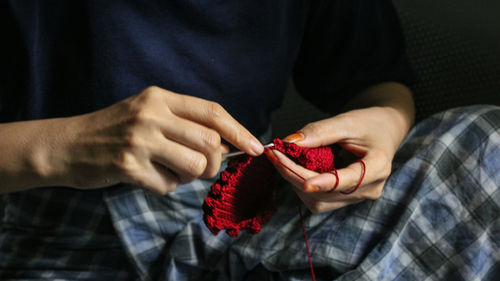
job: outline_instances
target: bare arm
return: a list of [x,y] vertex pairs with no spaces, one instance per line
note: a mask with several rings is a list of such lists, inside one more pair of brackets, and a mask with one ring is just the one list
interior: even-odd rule
[[291,135],[287,139],[302,146],[313,147],[338,143],[361,158],[366,165],[366,173],[361,186],[356,192],[347,195],[339,192],[349,192],[358,184],[363,173],[363,166],[359,163],[354,163],[342,169],[338,170],[339,182],[335,192],[329,192],[337,184],[335,176],[331,173],[319,174],[297,165],[279,152],[274,152],[274,156],[308,180],[303,181],[293,173],[279,165],[275,165],[282,175],[293,184],[298,195],[312,212],[323,212],[336,209],[368,199],[374,200],[381,196],[384,184],[390,174],[392,160],[398,147],[407,134],[414,120],[414,106],[412,96],[408,88],[398,83],[389,82],[374,86],[360,93],[348,104],[346,112],[333,117],[308,124],[297,133]]
[[0,164],[0,193],[10,192],[45,186],[65,186],[83,189],[100,188],[123,182],[135,184],[151,191],[163,194],[175,190],[177,184],[191,181],[199,177],[214,177],[220,168],[221,153],[227,149],[221,142],[221,137],[247,153],[254,155],[262,154],[263,148],[259,141],[220,106],[216,103],[193,97],[178,94],[155,87],[149,87],[137,95],[101,110],[91,113],[74,117],[0,124],[0,153],[2,157]]
[[0,161],[0,176],[1,180],[0,187],[2,193],[23,190],[29,188],[50,185],[52,180],[49,176],[50,174],[49,157],[52,149],[59,146],[64,140],[61,130],[67,127],[68,120],[62,119],[44,120],[20,122],[0,124],[0,152],[2,156],[2,161]]

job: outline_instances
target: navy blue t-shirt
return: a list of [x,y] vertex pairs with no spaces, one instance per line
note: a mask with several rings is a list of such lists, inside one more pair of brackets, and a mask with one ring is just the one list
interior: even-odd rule
[[179,93],[196,96],[218,102],[256,135],[262,134],[268,125],[271,111],[279,106],[289,78],[292,76],[300,93],[326,111],[335,112],[355,93],[377,82],[386,81],[407,82],[411,80],[411,72],[405,59],[404,41],[398,19],[390,0],[329,0],[325,1],[285,0],[278,1],[258,0],[245,1],[165,0],[52,1],[48,0],[16,1],[1,1],[0,15],[4,20],[2,31],[3,45],[7,50],[0,54],[4,73],[0,87],[0,122],[69,116],[90,112],[110,105],[139,92],[147,86],[154,85]]

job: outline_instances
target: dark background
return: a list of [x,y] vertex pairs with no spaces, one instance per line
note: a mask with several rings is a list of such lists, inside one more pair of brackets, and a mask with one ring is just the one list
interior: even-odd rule
[[[454,107],[473,104],[493,104],[500,105],[500,0],[393,0],[400,16],[407,41],[408,55],[418,77],[417,83],[412,87],[415,96],[417,111],[417,120],[421,120],[430,114]],[[296,94],[291,83],[281,109],[273,115],[274,136],[283,137],[310,122],[328,116],[320,112]]]

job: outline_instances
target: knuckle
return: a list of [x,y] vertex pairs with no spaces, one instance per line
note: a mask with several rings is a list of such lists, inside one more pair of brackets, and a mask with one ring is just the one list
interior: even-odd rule
[[167,193],[175,191],[180,183],[180,181],[178,175],[172,171],[168,169],[172,176],[168,178],[169,179],[165,181],[165,185],[164,186]]
[[128,134],[123,138],[123,139],[125,147],[132,149],[134,149],[138,148],[142,146],[142,139],[136,134],[132,132]]
[[377,200],[377,199],[381,198],[382,194],[382,188],[377,188],[373,197],[372,200]]
[[351,115],[347,114],[341,114],[337,116],[336,117],[339,123],[344,124],[338,130],[337,128],[339,136],[350,137],[357,137],[361,138],[363,133],[362,134],[362,130],[359,130],[359,123],[355,121]]
[[[170,118],[166,118],[166,120],[161,119],[154,111],[146,107],[142,107],[136,109],[131,112],[128,124],[127,123],[129,130],[134,130],[138,128],[147,128],[151,129],[161,127],[163,123],[168,122],[172,122]],[[165,110],[163,113],[169,114],[169,110]]]
[[150,118],[149,115],[148,110],[145,108],[141,106],[132,110],[131,109],[130,118],[130,124],[135,125],[144,123],[144,122]]
[[213,119],[221,117],[225,112],[224,108],[218,103],[216,102],[209,102],[207,106],[207,115],[209,118],[213,118]]
[[144,107],[147,107],[158,104],[158,103],[165,95],[165,91],[157,86],[149,86],[141,91],[140,93],[132,98],[128,101],[129,105],[129,110],[134,112]]
[[175,191],[180,183],[177,177],[175,179],[171,179],[167,185],[166,186],[168,192],[171,192]]
[[247,141],[249,137],[245,134],[238,130],[231,130],[229,133],[229,137],[231,140],[231,142],[240,146],[246,145],[246,141]]
[[220,147],[221,143],[221,138],[219,134],[212,130],[205,130],[201,132],[201,136],[200,137],[202,141],[204,146],[210,151],[218,151]]
[[136,162],[135,157],[132,152],[126,151],[122,151],[119,155],[115,163],[116,168],[123,174],[130,176],[133,170],[134,170],[135,162]]
[[148,97],[155,96],[159,92],[160,88],[154,85],[153,85],[146,87],[142,92],[142,94]]
[[376,157],[381,163],[385,163],[390,161],[389,157],[383,150],[377,149],[376,150],[372,150],[374,151],[372,152],[375,158]]
[[[349,188],[349,190],[353,188],[359,184],[361,179],[362,171],[358,169],[359,168],[352,166],[348,166],[350,167],[344,168],[349,171],[349,175],[347,178],[341,179],[341,180],[346,187],[347,188]],[[364,180],[363,180],[362,184],[364,183],[366,179]]]
[[177,175],[167,168],[163,167],[164,168],[166,173],[170,174],[172,176],[169,176],[165,174],[164,173],[163,178],[161,181],[157,186],[157,190],[161,195],[165,195],[169,193],[173,192],[176,190],[179,183],[179,179],[178,179]]
[[195,180],[196,180],[197,177],[191,176],[187,176],[183,175],[185,176],[180,176],[180,178],[179,183],[182,184],[186,184],[191,182]]
[[218,173],[220,168],[220,161],[218,161],[211,165],[208,165],[204,173],[203,177],[207,178],[211,178],[215,177]]
[[161,187],[160,187],[156,184],[155,183],[150,181],[143,177],[137,177],[133,182],[133,184],[137,186],[147,193],[149,194],[156,195],[163,195],[163,191]]
[[306,131],[308,135],[312,134],[316,134],[319,132],[320,132],[324,131],[324,127],[321,123],[317,122],[313,122],[306,125],[303,130]]
[[218,173],[219,169],[213,168],[209,169],[207,169],[207,173],[206,171],[205,176],[207,178],[211,178],[215,177]]
[[371,200],[375,200],[379,199],[382,195],[383,189],[383,184],[379,184],[381,185],[378,185],[374,188],[367,194],[366,194],[365,198]]
[[168,192],[163,188],[150,188],[142,186],[141,187],[149,193],[155,195],[159,195],[163,196],[167,194]]
[[207,160],[204,156],[200,156],[196,155],[187,159],[186,164],[188,178],[197,178],[201,176],[204,172],[207,166]]
[[310,211],[310,212],[314,214],[318,214],[328,211],[325,208],[324,204],[320,202],[313,202],[312,204],[306,205]]
[[382,169],[382,170],[380,174],[382,179],[387,179],[390,175],[392,170],[391,165],[391,164],[387,165]]
[[177,189],[178,183],[176,182],[172,182],[170,183],[165,185],[159,188],[159,191],[161,195],[165,195],[169,193],[173,192]]
[[392,171],[392,160],[384,153],[380,151],[375,151],[373,156],[375,160],[376,158],[379,164],[377,165],[382,168],[378,171],[378,178],[383,180],[387,179],[390,175]]
[[156,86],[149,86],[140,92],[139,97],[139,101],[140,99],[141,103],[148,104],[154,104],[158,102],[161,97],[163,97],[163,92],[161,88]]
[[345,114],[341,114],[336,117],[337,118],[343,123],[347,125],[346,127],[349,128],[356,128],[357,123],[353,118],[351,115],[347,114],[343,113]]

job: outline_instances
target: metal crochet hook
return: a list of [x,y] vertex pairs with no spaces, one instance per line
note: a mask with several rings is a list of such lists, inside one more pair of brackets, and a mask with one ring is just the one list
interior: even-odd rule
[[[222,157],[221,161],[225,161],[233,157],[244,154],[246,153],[242,151],[235,151],[237,152],[226,153],[228,154],[223,154]],[[266,145],[265,144],[264,148],[269,148],[274,146],[274,143],[270,143]]]

